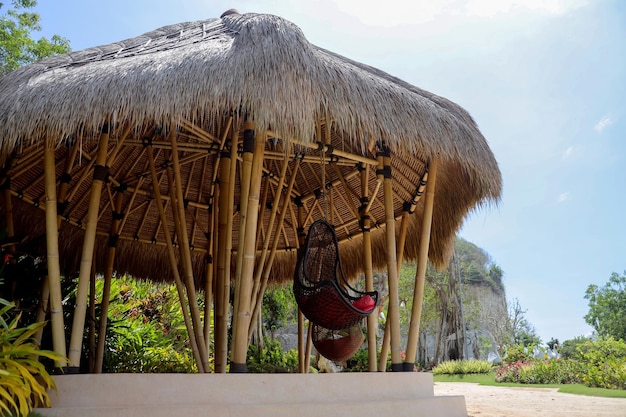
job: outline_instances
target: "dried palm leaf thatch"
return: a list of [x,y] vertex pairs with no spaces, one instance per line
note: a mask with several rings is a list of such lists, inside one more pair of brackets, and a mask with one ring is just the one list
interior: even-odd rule
[[[287,176],[297,175],[290,201],[303,201],[308,224],[326,213],[337,227],[347,274],[354,277],[362,268],[358,218],[361,159],[375,161],[376,143],[382,142],[391,149],[396,217],[402,213],[403,204],[417,199],[415,194],[433,156],[439,159],[430,259],[438,265],[446,264],[453,237],[470,211],[498,201],[502,189],[501,174],[493,154],[470,114],[458,105],[376,69],[310,44],[297,26],[275,15],[229,13],[220,18],[170,25],[131,39],[50,58],[22,68],[0,79],[0,160],[4,162],[3,181],[24,202],[36,208],[43,197],[42,168],[38,161],[46,140],[56,146],[57,177],[68,183],[68,200],[63,208],[62,240],[66,255],[79,252],[82,227],[87,210],[89,181],[81,180],[94,156],[103,124],[112,127],[108,153],[117,157],[110,163],[108,183],[103,192],[95,255],[103,254],[108,243],[114,194],[124,193],[124,212],[129,213],[119,237],[123,250],[117,252],[116,269],[158,279],[171,279],[162,242],[164,230],[174,234],[173,226],[162,226],[153,203],[152,181],[147,175],[146,148],[155,155],[159,167],[161,194],[168,195],[171,148],[167,143],[168,131],[176,128],[186,206],[195,269],[201,272],[208,251],[208,236],[213,232],[209,212],[217,207],[215,178],[232,129],[242,136],[244,119],[253,119],[257,138],[267,138],[263,190],[268,189],[266,206],[272,205],[282,164],[288,164]],[[297,244],[296,208],[291,208],[285,218],[271,279],[279,282],[291,279]],[[416,259],[424,203],[418,202],[410,219],[405,259]],[[367,177],[374,226],[384,227],[384,210],[376,191],[375,165]],[[16,217],[16,226],[34,234],[44,215],[37,210],[24,210],[28,217]],[[374,267],[384,267],[384,234],[374,231]],[[324,141],[333,146],[322,153],[306,144]],[[270,209],[260,221],[263,238],[268,234]],[[325,169],[327,184],[321,185],[321,169]],[[239,182],[234,205],[239,204]],[[319,200],[320,189],[329,191]],[[72,151],[78,156],[68,164]],[[324,212],[325,202],[334,206]]]

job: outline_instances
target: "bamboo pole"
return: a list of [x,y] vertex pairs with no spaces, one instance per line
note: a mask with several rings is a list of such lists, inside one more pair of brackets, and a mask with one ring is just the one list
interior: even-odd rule
[[[255,141],[247,208],[243,247],[243,255],[241,271],[240,287],[235,289],[239,297],[239,303],[233,316],[233,349],[231,360],[231,372],[245,372],[247,352],[249,343],[248,334],[251,317],[251,300],[256,249],[255,247],[257,222],[258,222],[261,183],[262,178],[263,158],[265,146],[265,135]],[[240,249],[243,243],[239,240]]]
[[[57,214],[56,179],[55,156],[53,144],[46,142],[44,154],[44,170],[46,197],[45,199],[47,260],[50,301],[50,313],[52,326],[53,350],[62,357],[66,358],[65,332],[62,305],[62,295],[60,281],[60,273],[58,239]],[[64,367],[66,364],[65,360],[60,360],[55,362],[55,367],[60,368]]]
[[230,289],[231,257],[233,232],[232,228],[233,222],[236,163],[239,131],[233,127],[231,131],[231,146],[230,153],[226,152],[222,153],[222,161],[219,180],[220,194],[218,220],[218,232],[219,244],[214,318],[215,340],[215,373],[225,373],[228,353],[228,324],[227,326]]
[[183,193],[183,189],[177,145],[176,132],[176,126],[172,124],[170,132],[170,137],[172,144],[172,157],[177,205],[177,209],[172,203],[172,210],[178,212],[178,222],[179,226],[177,231],[180,250],[181,250],[183,270],[185,273],[185,277],[184,281],[187,288],[187,296],[191,314],[192,322],[198,348],[203,359],[203,367],[206,373],[208,369],[208,359],[208,355],[205,343],[202,323],[196,295],[195,286],[188,233],[186,225],[186,217]]
[[[408,216],[411,212],[404,210],[401,219],[400,234],[398,238],[397,248],[398,254],[397,254],[398,276],[403,264],[403,255],[408,227]],[[386,361],[389,351],[391,338],[390,337],[390,320],[386,320],[383,339],[381,346],[381,355],[379,361],[379,368],[383,366],[383,371],[386,367]]]
[[[247,230],[246,226],[248,213],[247,206],[249,203],[249,195],[251,186],[253,163],[255,142],[254,131],[254,123],[248,119],[244,124],[243,147],[240,187],[240,221],[236,259],[235,274],[235,286],[234,305],[233,312],[239,311],[239,306],[241,294],[240,289],[242,277],[242,268],[244,252],[243,244],[246,240],[246,234]],[[233,334],[236,333],[237,320],[233,320]]]
[[[254,279],[254,286],[252,294],[253,300],[256,300],[253,307],[253,316],[252,323],[256,323],[256,320],[259,316],[259,311],[260,303],[259,299],[262,300],[263,295],[261,279],[263,270],[264,270],[269,248],[269,244],[271,240],[277,213],[282,193],[288,162],[285,160],[281,170],[279,181],[272,205],[266,234],[260,256]],[[249,337],[251,337],[255,327],[253,324],[249,332]],[[269,187],[269,184],[266,185],[266,191]],[[260,214],[264,214],[262,210]],[[276,233],[276,237],[278,237],[278,233]]]
[[[168,251],[167,251],[178,294],[184,321],[189,338],[193,354],[200,373],[205,372],[204,363],[204,358],[199,351],[194,334],[193,328],[186,305],[185,294],[185,288],[182,282],[178,269],[178,264],[173,248],[171,237],[167,229],[168,228],[164,228],[164,235]],[[151,177],[155,199],[155,203],[157,207],[159,214],[162,223],[166,224],[166,216],[164,207],[162,201],[159,185],[159,179],[157,173],[153,154],[150,145],[147,145],[148,150],[147,154],[151,173]]]
[[86,312],[86,303],[89,278],[91,271],[96,234],[97,220],[103,185],[108,173],[108,167],[105,166],[106,162],[107,150],[109,138],[109,126],[105,125],[102,130],[94,167],[94,172],[92,184],[83,245],[75,307],[69,351],[69,366],[78,368],[80,364],[82,341]]
[[96,290],[96,265],[94,261],[92,264],[92,272],[90,278],[89,298],[88,337],[88,365],[89,373],[94,373],[95,365],[96,337],[95,320],[96,309],[95,304],[96,300],[95,296]]
[[378,175],[383,177],[383,186],[386,224],[385,227],[386,232],[387,254],[388,279],[389,293],[389,307],[387,319],[390,321],[390,327],[392,366],[392,371],[399,371],[402,369],[400,339],[399,304],[397,251],[396,247],[395,224],[391,168],[390,163],[390,150],[383,145],[383,149],[378,153],[379,165],[379,170]]
[[[373,291],[374,287],[371,234],[370,232],[371,222],[369,212],[364,210],[369,199],[368,179],[369,177],[369,165],[362,166],[361,177],[361,201],[360,214],[363,239],[363,251],[366,291]],[[377,344],[376,331],[378,327],[378,314],[376,309],[374,313],[370,314],[367,319],[368,361],[368,370],[371,372],[376,372],[378,368],[377,359]]]
[[[374,166],[377,165],[377,161],[373,159],[356,154],[352,154],[348,152],[333,149],[333,155],[354,161],[355,162],[360,162],[365,164]],[[320,149],[320,143],[307,142],[299,140],[292,138],[288,139],[288,143],[301,146],[306,147],[310,149]],[[274,132],[268,131],[266,136],[281,139],[283,139]],[[330,150],[330,147],[324,143],[322,151],[326,152]]]
[[429,177],[426,187],[426,194],[419,249],[412,310],[407,346],[406,357],[405,362],[412,364],[415,362],[423,301],[423,297],[426,269],[427,265],[431,231],[435,191],[435,185],[438,165],[438,161],[437,157],[433,157],[428,167]]
[[[279,231],[283,224],[286,213],[289,207],[289,198],[294,187],[295,182],[300,165],[300,161],[298,160],[294,169],[286,190],[285,193],[285,201],[281,209],[277,223],[277,227],[271,250],[263,276],[256,302],[256,308],[253,310],[255,317],[259,316],[262,305],[262,301],[263,295],[267,287],[272,267],[275,257],[279,240]],[[272,237],[268,235],[268,239]],[[252,336],[250,332],[249,337]]]
[[219,199],[219,187],[213,188],[213,196],[211,197],[213,202],[210,206],[209,217],[209,229],[207,239],[207,249],[205,265],[204,286],[204,335],[205,343],[207,350],[207,354],[210,355],[211,323],[210,319],[212,310],[211,305],[213,298],[214,269],[215,263],[215,237],[217,229],[216,224],[217,214],[217,210],[213,203]]
[[298,365],[299,373],[305,373],[305,359],[304,336],[304,316],[302,312],[298,309],[298,342]]
[[111,281],[113,273],[115,256],[120,229],[119,228],[121,221],[120,215],[122,210],[123,195],[121,192],[116,195],[112,217],[113,219],[111,226],[108,246],[105,261],[105,268],[99,325],[97,345],[96,347],[94,373],[101,373],[104,359],[104,349],[106,337],[106,331],[108,311],[110,296]]

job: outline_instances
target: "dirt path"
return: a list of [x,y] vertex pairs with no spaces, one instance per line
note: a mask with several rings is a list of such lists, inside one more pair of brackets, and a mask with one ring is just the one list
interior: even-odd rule
[[562,417],[626,417],[626,399],[594,397],[560,393],[554,388],[520,388],[483,386],[472,383],[435,383],[435,395],[464,395],[469,417],[520,417],[539,416]]

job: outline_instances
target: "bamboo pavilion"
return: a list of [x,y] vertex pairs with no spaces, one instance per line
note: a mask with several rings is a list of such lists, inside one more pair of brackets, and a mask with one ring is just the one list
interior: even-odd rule
[[[502,185],[498,163],[472,117],[459,105],[373,68],[309,43],[297,26],[275,15],[230,12],[222,17],[167,26],[131,39],[49,58],[26,66],[0,79],[0,154],[1,172],[0,221],[10,236],[25,235],[30,241],[42,237],[37,253],[46,258],[48,269],[39,318],[49,312],[55,351],[68,356],[68,363],[56,364],[70,372],[79,366],[89,296],[100,299],[106,313],[109,284],[116,274],[127,273],[140,277],[176,283],[199,372],[209,372],[209,357],[214,359],[215,372],[244,372],[249,342],[267,285],[292,283],[299,252],[312,224],[321,218],[333,226],[346,282],[364,279],[366,291],[373,291],[373,271],[386,271],[389,290],[388,325],[383,348],[391,348],[392,370],[412,369],[415,358],[426,264],[447,265],[455,236],[469,212],[499,201]],[[417,261],[412,323],[407,346],[401,346],[398,306],[398,270],[404,259]],[[60,276],[78,276],[77,298],[69,340],[65,338]],[[214,308],[214,335],[196,303],[196,291],[203,290],[207,308]],[[371,371],[379,370],[375,331],[367,335]],[[89,294],[90,283],[96,273],[104,276],[104,294]],[[306,351],[305,318],[300,316],[301,363]],[[97,355],[101,365],[106,325],[101,321]],[[369,330],[377,328],[375,313],[366,319]],[[207,350],[209,337],[216,341],[213,353]],[[232,345],[228,345],[228,326],[233,328]]]

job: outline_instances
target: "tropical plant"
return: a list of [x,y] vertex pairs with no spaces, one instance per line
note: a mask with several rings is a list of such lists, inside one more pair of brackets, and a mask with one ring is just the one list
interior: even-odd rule
[[589,308],[588,314],[584,317],[587,323],[594,328],[598,335],[604,337],[610,336],[616,339],[621,339],[626,340],[626,298],[626,272],[621,275],[613,273],[606,284],[601,287],[594,285],[589,285],[586,291],[584,298],[588,300]]
[[452,360],[443,362],[433,368],[432,371],[434,375],[449,374],[451,375],[456,374],[473,374],[488,373],[493,370],[493,365],[489,362],[485,360]]
[[250,345],[248,350],[247,365],[248,372],[253,373],[294,373],[298,371],[298,352],[295,350],[284,351],[278,341],[267,340],[262,349],[255,345]]
[[33,407],[49,406],[49,397],[47,391],[55,388],[55,383],[43,364],[39,361],[39,357],[45,357],[57,361],[64,359],[54,352],[39,349],[33,338],[34,334],[44,326],[43,322],[31,324],[25,327],[17,327],[21,315],[17,314],[8,320],[9,314],[14,304],[0,298],[0,352],[0,414],[26,416]]
[[614,389],[619,389],[626,390],[626,342],[622,340],[616,340],[611,337],[606,338],[601,338],[594,342],[589,341],[579,346],[579,350],[581,362],[585,364],[585,372],[581,373],[582,382],[587,386]]
[[[24,9],[31,9],[37,5],[37,0],[12,0],[12,8],[0,17],[0,76],[4,75],[23,65],[54,55],[69,52],[70,48],[68,40],[58,35],[54,35],[49,39],[42,37],[37,40],[31,39],[31,32],[41,30],[39,13],[25,11]],[[0,2],[0,8],[4,5]]]

